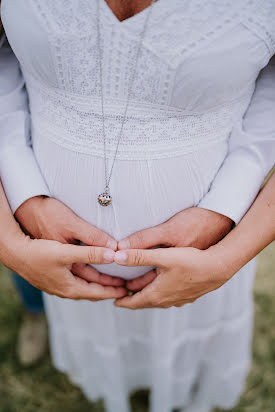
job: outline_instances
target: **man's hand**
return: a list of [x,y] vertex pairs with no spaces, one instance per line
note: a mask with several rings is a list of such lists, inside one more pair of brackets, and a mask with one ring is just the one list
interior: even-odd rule
[[206,249],[212,245],[215,244],[229,232],[232,226],[232,220],[225,216],[212,211],[197,207],[193,207],[178,213],[162,224],[137,232],[125,239],[121,240],[118,244],[118,249],[145,249],[162,245],[168,247],[194,247],[200,249]]
[[92,267],[89,273],[90,282],[73,275],[72,270],[73,263],[99,264],[104,263],[112,263],[115,252],[109,249],[101,247],[80,246],[72,245],[65,245],[55,241],[43,240],[32,240],[21,233],[17,233],[16,236],[12,235],[8,240],[9,248],[6,253],[4,263],[12,270],[19,274],[34,286],[43,291],[64,298],[77,299],[75,300],[84,299],[93,301],[123,297],[127,294],[126,288],[122,287],[123,283],[121,279],[115,278],[99,273]]
[[[118,244],[118,249],[145,249],[158,246],[173,247],[191,247],[199,249],[206,249],[215,244],[225,236],[230,230],[233,223],[231,219],[225,216],[212,211],[196,207],[193,207],[180,212],[164,223],[136,233],[125,239],[121,240]],[[155,275],[152,271],[132,281],[127,282],[127,287],[131,290],[135,285],[135,290],[140,290],[153,280]]]
[[[75,214],[72,210],[56,199],[39,196],[28,200],[17,209],[15,215],[24,231],[32,237],[36,239],[41,239],[54,240],[63,243],[77,244],[81,242],[90,246],[96,246],[105,247],[113,250],[117,250],[117,242],[110,236],[104,232],[86,222]],[[96,282],[96,278],[103,279],[96,270],[78,260],[79,263],[75,264],[72,269],[74,274],[90,282]],[[105,284],[113,285],[113,278],[104,274]]]
[[80,241],[88,245],[105,247],[116,250],[117,246],[117,242],[112,237],[95,227],[89,224],[79,217],[69,208],[61,202],[53,198],[38,196],[30,199],[23,203],[15,212],[15,216],[26,233],[37,239],[57,240],[62,243],[77,243]]
[[[156,266],[156,270],[148,273],[151,278],[152,283],[146,285],[143,289],[132,296],[127,296],[119,299],[115,302],[116,306],[132,309],[153,308],[168,308],[172,306],[180,307],[188,303],[194,302],[197,298],[218,288],[224,284],[229,278],[227,268],[220,256],[213,252],[212,248],[203,251],[198,249],[190,248],[163,248],[161,249],[148,250],[132,249],[116,252],[115,262],[122,265],[133,266]],[[139,290],[138,278],[128,282],[132,290]]]

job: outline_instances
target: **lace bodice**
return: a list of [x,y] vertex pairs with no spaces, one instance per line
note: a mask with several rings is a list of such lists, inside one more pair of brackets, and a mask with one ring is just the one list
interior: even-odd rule
[[[138,75],[133,90],[134,98],[143,102],[197,110],[206,109],[200,105],[202,99],[197,99],[208,87],[213,86],[213,101],[207,103],[210,107],[221,102],[235,98],[257,77],[259,71],[275,49],[274,30],[271,8],[275,6],[273,0],[266,0],[263,6],[260,0],[225,1],[179,0],[158,0],[154,6],[138,67]],[[9,28],[8,35],[23,67],[35,77],[49,85],[73,94],[90,96],[99,95],[98,56],[96,37],[96,1],[84,0],[50,1],[36,0],[26,0],[23,4],[18,0],[14,0],[10,3],[17,3],[18,14],[30,15],[32,29],[27,28],[23,18],[15,33]],[[125,98],[128,91],[128,85],[135,49],[147,10],[120,23],[103,0],[102,0],[100,13],[104,45],[104,86],[106,97],[115,98]],[[3,1],[3,19],[9,19],[9,4]],[[30,47],[20,47],[20,33],[22,32]],[[258,51],[259,43],[255,40],[256,35],[270,51],[264,49]],[[227,86],[224,81],[226,74],[230,74],[231,80]],[[180,102],[176,92],[179,86],[182,92]],[[37,52],[41,64],[34,59]],[[239,75],[232,78],[232,71]],[[198,91],[194,94],[194,83]],[[43,46],[43,52],[37,49]],[[46,68],[41,72],[41,65]],[[237,42],[239,47],[233,48]],[[250,31],[244,29],[249,26]],[[34,29],[36,36],[32,36]]]

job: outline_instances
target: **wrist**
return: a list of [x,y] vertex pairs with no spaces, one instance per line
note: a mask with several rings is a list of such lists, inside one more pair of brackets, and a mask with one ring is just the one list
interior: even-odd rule
[[29,237],[24,234],[20,229],[19,225],[17,225],[17,229],[10,231],[5,237],[1,239],[0,248],[0,261],[6,266],[10,269],[15,272],[19,272],[24,264],[25,256],[25,250],[29,241],[30,241]]
[[38,196],[31,198],[26,201],[19,207],[15,213],[15,219],[19,222],[21,227],[24,232],[32,237],[36,238],[40,238],[41,226],[45,220],[43,214],[45,210],[45,204],[48,200],[48,198],[44,196]]
[[217,273],[227,281],[245,264],[241,261],[239,253],[235,249],[233,244],[225,244],[222,239],[220,242],[212,246],[205,252],[209,252],[217,268]]
[[230,232],[234,225],[234,221],[229,217],[225,215],[219,213],[215,211],[209,210],[206,212],[212,214],[213,217],[215,217],[215,220],[213,220],[214,224],[220,229],[221,235],[225,236],[226,235]]
[[14,215],[20,222],[20,219],[27,211],[31,209],[32,211],[37,210],[38,210],[45,201],[47,198],[47,196],[40,195],[28,199],[23,203],[19,206]]

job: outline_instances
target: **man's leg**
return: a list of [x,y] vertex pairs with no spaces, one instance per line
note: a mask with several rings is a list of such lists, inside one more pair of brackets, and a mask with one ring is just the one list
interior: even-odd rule
[[18,275],[14,273],[12,273],[13,279],[19,294],[23,302],[25,307],[29,312],[34,313],[43,313],[44,311],[44,306],[43,302],[42,293],[39,289],[37,289],[21,277]]

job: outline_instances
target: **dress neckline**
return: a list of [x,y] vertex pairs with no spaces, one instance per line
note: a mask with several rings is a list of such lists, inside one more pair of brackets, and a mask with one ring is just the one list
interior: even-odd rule
[[106,0],[102,0],[104,6],[106,10],[110,16],[115,22],[116,24],[120,25],[124,25],[137,20],[137,21],[147,12],[150,7],[155,7],[163,0],[158,0],[153,4],[146,7],[144,9],[137,13],[125,19],[121,20],[118,19],[118,18],[110,7],[107,3]]

